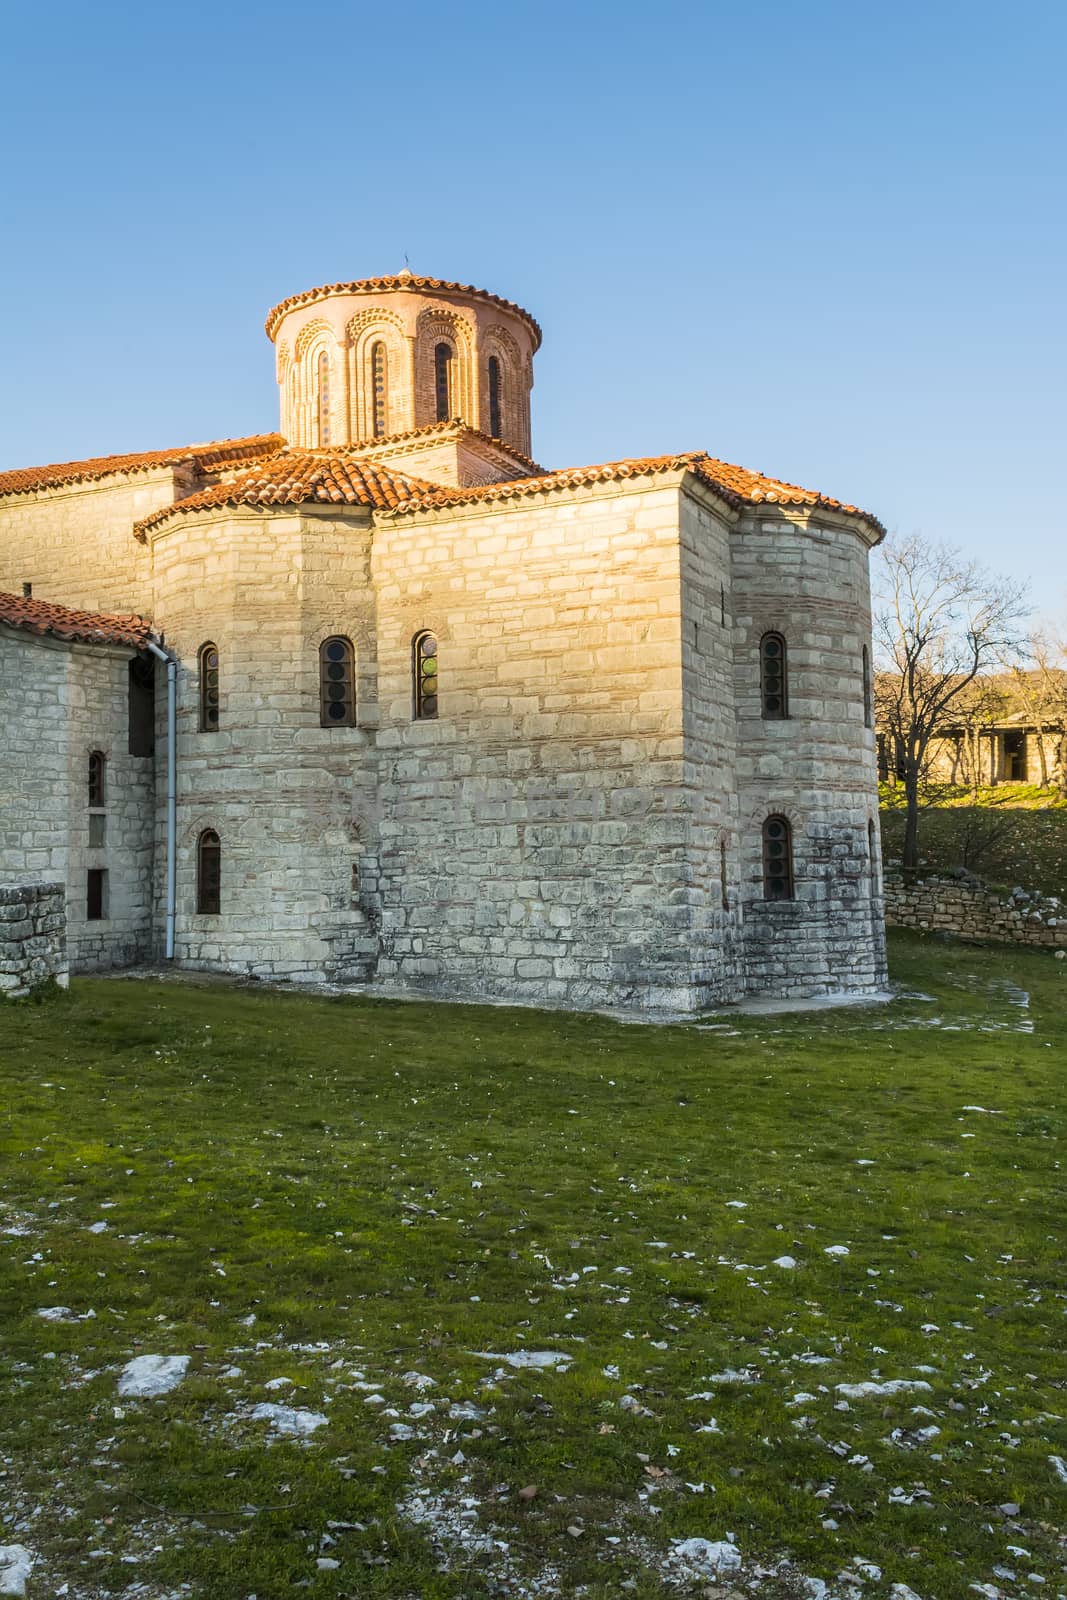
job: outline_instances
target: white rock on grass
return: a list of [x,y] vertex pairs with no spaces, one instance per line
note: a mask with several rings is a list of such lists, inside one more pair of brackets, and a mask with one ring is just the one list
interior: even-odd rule
[[69,1320],[75,1320],[75,1316],[70,1307],[60,1306],[39,1309],[36,1314],[43,1320],[55,1322]]
[[1056,1455],[1050,1455],[1048,1459],[1057,1477],[1062,1483],[1067,1484],[1067,1465],[1062,1458]]
[[923,1380],[907,1380],[899,1379],[877,1383],[868,1381],[855,1384],[839,1384],[835,1386],[837,1393],[848,1399],[858,1399],[888,1396],[900,1393],[932,1392],[931,1385]]
[[186,1355],[175,1356],[145,1355],[133,1359],[124,1367],[118,1382],[118,1392],[122,1397],[141,1398],[154,1398],[170,1392],[180,1384],[185,1376],[191,1358]]
[[774,1259],[772,1264],[784,1270],[791,1270],[796,1268],[797,1264],[796,1259],[789,1255],[784,1255]]
[[836,1257],[844,1257],[850,1254],[849,1247],[842,1245],[832,1245],[824,1249],[825,1254]]
[[547,1370],[555,1368],[562,1371],[573,1363],[573,1356],[566,1352],[538,1351],[528,1351],[524,1350],[512,1353],[468,1352],[479,1359],[484,1359],[508,1365],[515,1369],[528,1369]]
[[920,1600],[920,1597],[907,1585],[900,1583],[895,1583],[891,1585],[889,1593],[891,1600]]
[[738,1571],[742,1564],[741,1552],[729,1541],[710,1541],[703,1538],[695,1537],[689,1539],[672,1541],[670,1562],[679,1568],[680,1576],[689,1579],[713,1578],[725,1573]]
[[413,1370],[404,1373],[399,1380],[407,1387],[420,1391],[436,1387],[436,1380],[426,1375]]
[[305,1437],[312,1433],[318,1428],[328,1423],[328,1419],[324,1414],[301,1408],[295,1408],[266,1402],[255,1405],[250,1413],[252,1420],[261,1420],[270,1422],[276,1431],[292,1436]]
[[34,1557],[31,1551],[21,1544],[0,1546],[0,1595],[23,1597],[26,1592],[26,1584],[30,1577],[34,1561]]

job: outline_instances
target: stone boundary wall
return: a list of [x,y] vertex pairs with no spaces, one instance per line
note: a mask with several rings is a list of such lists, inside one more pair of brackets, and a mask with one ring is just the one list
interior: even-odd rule
[[31,988],[52,978],[64,988],[68,981],[66,934],[65,888],[62,883],[46,882],[26,885],[0,885],[0,996],[18,998],[28,994]]
[[947,933],[964,939],[1067,949],[1067,910],[1058,899],[1016,889],[1005,896],[971,880],[931,877],[906,883],[899,873],[887,873],[884,886],[886,923],[890,926],[912,927]]

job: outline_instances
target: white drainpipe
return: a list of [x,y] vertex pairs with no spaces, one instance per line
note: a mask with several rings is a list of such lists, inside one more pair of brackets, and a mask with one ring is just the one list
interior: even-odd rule
[[166,851],[167,870],[166,885],[166,933],[165,954],[168,961],[174,958],[176,903],[176,660],[170,653],[151,640],[146,640],[146,646],[153,655],[167,664],[167,828]]

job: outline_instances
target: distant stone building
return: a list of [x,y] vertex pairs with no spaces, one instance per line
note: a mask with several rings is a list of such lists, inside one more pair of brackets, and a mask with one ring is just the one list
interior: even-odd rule
[[304,982],[322,980],[575,1006],[627,1005],[688,1011],[742,995],[873,991],[885,981],[870,660],[869,552],[884,530],[859,509],[695,452],[547,472],[529,459],[532,364],[541,330],[521,308],[474,288],[402,274],[297,294],[269,314],[281,399],[281,433],[0,474],[0,881],[65,881],[72,971],[167,954],[184,966]]

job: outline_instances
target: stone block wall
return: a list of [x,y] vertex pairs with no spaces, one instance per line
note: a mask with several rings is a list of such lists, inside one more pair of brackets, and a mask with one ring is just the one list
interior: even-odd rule
[[885,880],[885,912],[887,925],[947,933],[966,940],[1015,944],[1054,949],[1067,949],[1067,910],[1058,899],[1017,890],[1005,895],[968,880],[935,877],[906,882],[899,872],[890,872]]
[[21,998],[33,988],[51,979],[66,988],[68,977],[64,888],[61,883],[41,882],[32,884],[0,885],[0,997]]
[[[70,967],[75,971],[127,965],[147,957],[151,946],[151,891],[153,838],[156,816],[154,759],[130,756],[128,734],[129,650],[99,645],[75,644],[0,626],[0,882],[57,881],[64,883]],[[90,812],[88,788],[90,752],[104,755],[104,803]],[[88,919],[88,873],[93,870],[104,872],[104,916]]]
[[[784,510],[774,514],[769,507],[745,513],[732,538],[734,686],[737,726],[737,799],[740,831],[746,984],[748,992],[800,995],[883,988],[887,977],[879,860],[875,730],[865,722],[863,648],[870,645],[869,550],[854,526],[826,511]],[[792,829],[795,900],[767,901],[763,893],[762,826],[773,813],[787,818]],[[788,715],[778,721],[761,716],[760,640],[768,632],[779,632],[787,643]]]

